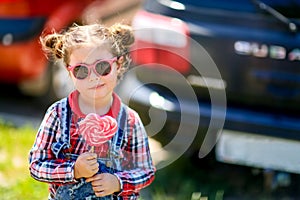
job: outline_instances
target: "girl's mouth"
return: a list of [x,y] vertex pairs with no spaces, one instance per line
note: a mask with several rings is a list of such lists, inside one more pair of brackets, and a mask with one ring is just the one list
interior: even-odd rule
[[95,86],[94,86],[89,89],[97,89],[101,88],[106,84],[100,84]]

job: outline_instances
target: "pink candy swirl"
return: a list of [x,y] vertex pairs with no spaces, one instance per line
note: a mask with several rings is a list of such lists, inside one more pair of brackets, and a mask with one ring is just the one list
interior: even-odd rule
[[85,118],[85,119],[79,122],[79,132],[83,137],[86,142],[91,146],[99,146],[112,138],[116,132],[118,128],[117,121],[113,118],[109,116],[104,116],[102,117],[94,113],[89,113]]

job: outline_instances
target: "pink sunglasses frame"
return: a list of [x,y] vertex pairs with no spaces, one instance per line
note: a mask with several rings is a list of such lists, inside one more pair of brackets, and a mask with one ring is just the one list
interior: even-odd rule
[[[67,70],[71,72],[75,78],[79,80],[83,80],[90,76],[91,72],[92,69],[96,75],[97,74],[99,76],[106,76],[110,74],[112,70],[112,64],[118,60],[118,57],[112,57],[114,58],[106,59],[100,59],[95,61],[95,62],[91,64],[81,63],[76,64],[72,66],[67,66]],[[101,62],[108,62],[110,65],[110,72],[108,74],[104,75],[102,73],[102,75],[97,72],[96,68],[95,68],[98,63],[100,63]],[[81,79],[82,78],[77,78],[74,73],[74,69],[79,66],[82,66],[87,67],[88,71],[88,73],[86,77]]]

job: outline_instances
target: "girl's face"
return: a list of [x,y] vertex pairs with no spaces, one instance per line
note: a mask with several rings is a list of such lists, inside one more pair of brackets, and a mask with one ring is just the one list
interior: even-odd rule
[[[101,75],[96,74],[94,68],[90,68],[90,72],[88,76],[84,79],[78,79],[71,73],[70,73],[75,87],[81,95],[90,99],[101,99],[111,96],[113,91],[117,84],[117,78],[118,66],[116,61],[111,64],[111,68],[112,66],[110,73],[104,76],[99,76]],[[72,66],[79,64],[83,64],[90,65],[94,64],[97,60],[110,59],[114,57],[108,50],[106,50],[105,46],[96,47],[92,46],[88,46],[84,47],[80,46],[82,47],[75,48],[72,52],[70,56],[70,61],[69,65]]]

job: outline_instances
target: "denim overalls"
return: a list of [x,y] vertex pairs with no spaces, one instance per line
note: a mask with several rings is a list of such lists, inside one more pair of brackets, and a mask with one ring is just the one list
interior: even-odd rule
[[[92,187],[91,183],[87,183],[83,177],[82,179],[80,179],[78,183],[65,185],[60,186],[56,192],[56,198],[54,199],[61,200],[78,200],[85,199],[83,200],[95,199],[108,200],[117,199],[111,195],[103,197],[96,197],[96,196],[92,188]],[[106,158],[98,158],[99,168],[99,174],[102,173],[113,173],[117,172],[116,168],[115,168],[118,164],[119,166],[118,156],[114,150],[110,147],[110,151],[108,153],[108,157]],[[65,155],[70,158],[76,160],[77,156],[79,155],[67,154]]]
[[[78,183],[72,184],[68,184],[60,186],[56,191],[56,195],[54,199],[59,200],[105,200],[118,199],[116,195],[110,195],[103,197],[96,197],[92,187],[91,183],[87,183],[83,177]],[[125,120],[118,120],[119,128],[116,134],[109,143],[109,150],[107,153],[107,157],[103,158],[98,158],[99,168],[99,173],[114,173],[121,169],[121,165],[120,161],[123,157],[120,148],[120,139],[123,135],[123,129],[125,125]],[[76,160],[78,156],[73,154],[68,153],[64,153],[63,149],[70,147],[70,138],[69,129],[71,121],[71,117],[72,113],[68,103],[68,99],[66,97],[65,100],[62,104],[66,108],[60,117],[62,126],[60,127],[62,130],[62,136],[57,142],[52,145],[52,150],[57,158],[66,158]],[[121,112],[126,112],[124,108]]]

